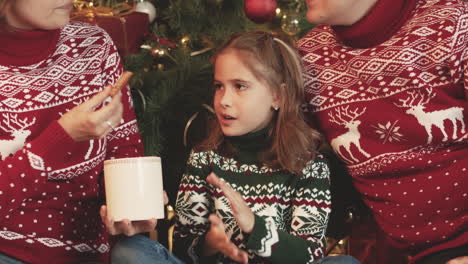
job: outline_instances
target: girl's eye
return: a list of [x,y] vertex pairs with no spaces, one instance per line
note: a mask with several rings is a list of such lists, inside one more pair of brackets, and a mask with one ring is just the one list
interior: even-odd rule
[[236,88],[240,90],[244,90],[248,87],[246,85],[238,83],[238,84],[235,85]]
[[215,82],[214,87],[217,91],[218,90],[223,88],[224,87],[220,84],[216,84]]

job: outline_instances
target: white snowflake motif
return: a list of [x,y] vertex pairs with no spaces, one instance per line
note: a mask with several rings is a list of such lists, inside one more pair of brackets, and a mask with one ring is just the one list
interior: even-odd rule
[[198,162],[200,163],[198,164],[205,164],[205,166],[208,162],[208,160],[207,153],[203,152],[204,153],[200,153]]
[[378,126],[371,126],[376,129],[375,131],[379,136],[380,139],[382,139],[384,144],[388,141],[391,142],[396,141],[400,141],[403,139],[403,135],[399,132],[400,127],[396,125],[398,121],[398,120],[393,123],[389,122],[385,125],[379,123]]
[[325,163],[321,162],[315,162],[317,163],[307,164],[307,166],[303,169],[303,173],[306,178],[309,177],[311,177],[319,179],[327,178],[329,176],[330,172],[328,167]]
[[273,169],[270,168],[266,166],[262,166],[259,171],[259,173],[264,173],[273,172]]
[[193,153],[190,157],[189,162],[193,167],[200,168],[202,164],[206,164],[206,156],[201,153]]
[[223,166],[222,167],[223,170],[227,170],[231,171],[236,172],[237,167],[236,163],[237,163],[234,159],[230,158],[229,159],[225,159],[224,162]]
[[209,153],[210,157],[211,155],[211,160],[212,160],[214,164],[219,165],[220,163],[221,157],[212,151],[210,152]]
[[240,174],[241,173],[248,171],[253,172],[257,172],[258,170],[257,166],[256,165],[252,165],[244,164],[243,166],[242,164],[239,170]]

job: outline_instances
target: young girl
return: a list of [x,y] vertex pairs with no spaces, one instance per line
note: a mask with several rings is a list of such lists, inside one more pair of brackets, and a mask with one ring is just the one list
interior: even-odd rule
[[[294,48],[285,40],[268,33],[255,32],[233,35],[212,58],[215,67],[214,84],[215,91],[214,102],[216,118],[210,128],[211,133],[205,141],[191,153],[186,172],[182,178],[176,205],[177,219],[174,234],[174,254],[187,263],[231,262],[252,263],[310,263],[323,257],[326,243],[325,232],[330,211],[329,170],[323,156],[316,152],[320,137],[317,131],[306,125],[300,108],[303,98],[303,82],[300,58]],[[343,257],[343,263],[354,263],[351,257]]]

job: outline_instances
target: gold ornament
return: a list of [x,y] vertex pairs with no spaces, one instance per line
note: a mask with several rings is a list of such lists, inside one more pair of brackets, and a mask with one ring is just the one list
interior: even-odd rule
[[134,2],[130,0],[122,1],[113,1],[93,0],[73,0],[73,4],[74,8],[71,17],[73,19],[79,17],[84,17],[93,18],[97,16],[101,16],[110,17],[116,16],[120,17],[131,13],[135,11],[135,7]]
[[157,57],[162,57],[166,55],[166,51],[162,48],[158,46],[151,48],[150,52],[152,56]]
[[281,22],[282,31],[291,36],[293,36],[299,33],[301,29],[299,23],[300,25],[300,14],[295,11],[291,11],[293,12],[288,12],[283,14]]
[[187,36],[183,37],[180,41],[180,42],[183,47],[187,47],[188,46],[190,42],[190,38]]

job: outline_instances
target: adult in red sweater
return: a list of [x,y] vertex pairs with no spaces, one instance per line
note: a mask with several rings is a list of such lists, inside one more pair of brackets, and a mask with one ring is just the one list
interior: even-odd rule
[[0,0],[0,204],[0,263],[107,263],[110,248],[105,230],[99,216],[99,209],[103,202],[101,173],[105,159],[142,155],[142,147],[128,86],[111,98],[109,89],[123,72],[121,61],[111,38],[98,27],[76,23],[69,23],[69,13],[72,7],[72,0]]
[[411,256],[411,263],[468,263],[468,51],[468,2],[460,0],[307,0],[307,18],[311,23],[319,24],[298,42],[306,70],[306,93],[310,113],[318,122],[328,141],[336,153],[346,164],[356,187],[371,210],[377,222],[394,246],[403,250]]

